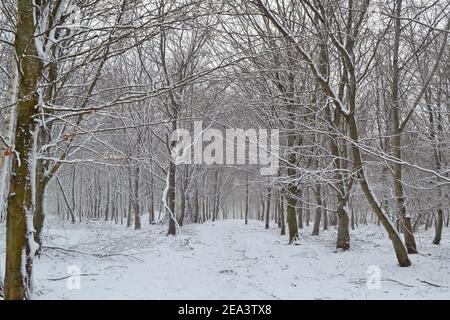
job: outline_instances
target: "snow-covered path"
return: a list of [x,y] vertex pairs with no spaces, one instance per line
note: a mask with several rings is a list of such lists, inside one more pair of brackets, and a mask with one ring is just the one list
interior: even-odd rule
[[[310,229],[303,229],[298,246],[287,245],[287,238],[279,236],[277,229],[264,230],[262,222],[252,221],[247,225],[238,220],[205,223],[201,225],[190,225],[183,227],[183,238],[165,237],[165,226],[147,226],[141,231],[129,230],[122,226],[99,224],[63,225],[56,224],[46,229],[48,247],[43,257],[36,262],[35,280],[36,284],[35,298],[40,299],[277,299],[376,299],[450,298],[450,260],[448,232],[441,246],[429,246],[429,234],[417,235],[422,254],[411,257],[414,265],[409,268],[398,268],[389,242],[378,227],[362,227],[352,232],[352,250],[348,252],[334,252],[335,230],[322,231],[319,237],[310,236]],[[70,290],[67,285],[74,279],[66,279],[68,266],[81,270],[81,288]],[[381,275],[381,285],[379,289],[367,289],[368,270],[379,268]],[[73,250],[64,252],[61,248]]]

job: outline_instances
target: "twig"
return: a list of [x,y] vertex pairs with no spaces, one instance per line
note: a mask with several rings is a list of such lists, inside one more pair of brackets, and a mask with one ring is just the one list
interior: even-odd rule
[[53,281],[57,281],[67,279],[72,277],[81,276],[97,276],[100,274],[89,274],[83,273],[85,274],[74,275],[70,275],[58,278],[49,278],[46,280]]
[[389,281],[394,282],[407,287],[415,287],[412,285],[406,284],[396,280],[388,278],[383,278],[380,280],[385,281]]
[[423,280],[417,278],[417,281],[436,287],[441,288],[447,288],[447,286],[443,286],[439,285]]

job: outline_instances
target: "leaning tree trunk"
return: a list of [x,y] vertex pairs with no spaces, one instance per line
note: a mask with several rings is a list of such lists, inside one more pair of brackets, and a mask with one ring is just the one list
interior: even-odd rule
[[401,267],[407,267],[411,265],[411,263],[408,257],[408,252],[399,235],[387,217],[386,213],[382,209],[381,205],[373,193],[365,175],[360,148],[357,144],[359,140],[356,121],[354,115],[351,115],[348,120],[349,130],[350,136],[354,142],[352,145],[353,160],[357,175],[362,189],[372,209],[376,214],[380,222],[384,227],[388,234],[392,242],[397,259]]

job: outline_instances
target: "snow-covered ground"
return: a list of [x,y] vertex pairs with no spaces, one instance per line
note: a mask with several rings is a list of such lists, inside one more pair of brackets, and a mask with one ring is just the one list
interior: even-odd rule
[[[407,268],[398,268],[391,245],[381,228],[375,226],[361,227],[352,232],[351,252],[336,252],[334,246],[336,230],[321,231],[320,236],[312,237],[309,227],[302,230],[298,246],[287,245],[287,238],[279,236],[277,228],[266,230],[261,222],[251,220],[247,226],[240,220],[220,221],[182,227],[182,237],[165,237],[166,227],[142,223],[144,229],[137,231],[118,225],[101,222],[76,224],[64,223],[53,220],[47,223],[44,255],[35,262],[35,299],[418,299],[450,299],[450,233],[446,227],[441,246],[430,245],[433,232],[416,234],[421,254],[410,256],[414,266]],[[373,278],[379,269],[381,279],[379,289],[374,281],[371,290],[367,284],[368,277]],[[81,272],[79,290],[73,278],[68,278],[69,272]]]

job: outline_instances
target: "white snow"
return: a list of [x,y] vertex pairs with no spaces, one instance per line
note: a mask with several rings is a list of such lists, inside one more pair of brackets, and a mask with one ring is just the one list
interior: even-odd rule
[[[402,269],[398,266],[390,243],[380,227],[374,226],[361,226],[351,233],[351,252],[337,252],[334,248],[336,229],[324,231],[317,237],[310,236],[311,228],[301,230],[301,238],[296,246],[287,245],[287,237],[279,237],[279,229],[264,230],[263,222],[251,221],[246,226],[242,220],[219,221],[182,227],[183,235],[181,243],[179,237],[166,237],[166,225],[147,225],[142,217],[144,229],[137,231],[118,225],[102,222],[92,222],[79,224],[61,223],[52,218],[47,223],[44,242],[47,246],[67,249],[45,249],[42,257],[35,260],[35,284],[34,299],[269,299],[448,299],[450,295],[450,232],[446,227],[441,245],[437,246],[431,244],[433,230],[416,234],[421,254],[409,256],[414,266]],[[81,269],[81,289],[69,290],[67,283],[73,281],[67,271],[74,266]],[[367,281],[370,271],[381,270],[380,289],[368,289]]]

